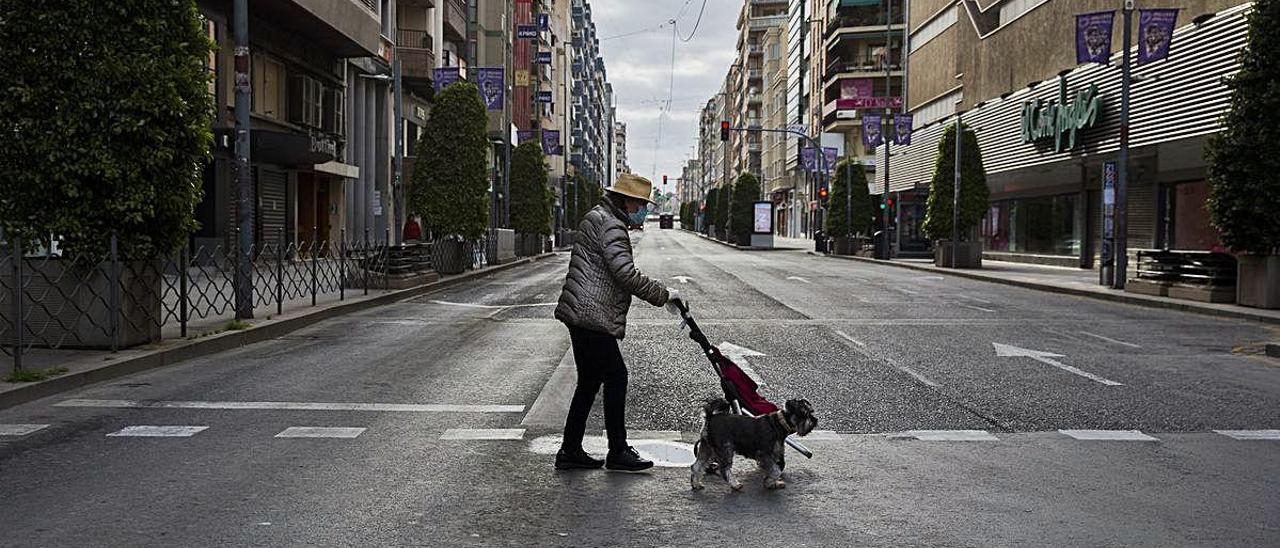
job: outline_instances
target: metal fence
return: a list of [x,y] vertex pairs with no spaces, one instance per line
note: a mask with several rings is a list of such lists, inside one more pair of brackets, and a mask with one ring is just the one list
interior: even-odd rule
[[[412,276],[432,269],[434,244],[422,242],[391,246],[365,238],[353,240],[344,236],[337,241],[287,241],[282,230],[270,241],[253,246],[247,255],[224,245],[183,249],[177,255],[125,261],[116,252],[116,236],[111,237],[111,251],[105,261],[47,251],[33,252],[19,240],[0,241],[0,350],[14,361],[14,369],[21,369],[23,354],[34,348],[61,349],[117,349],[159,341],[162,335],[188,337],[188,326],[203,320],[204,325],[237,317],[237,291],[246,286],[257,314],[281,314],[288,308],[315,306],[321,300],[331,302],[389,287],[388,278]],[[480,268],[487,264],[484,239],[469,246],[476,251],[466,259],[465,268]],[[249,261],[249,279],[240,276],[241,261]]]

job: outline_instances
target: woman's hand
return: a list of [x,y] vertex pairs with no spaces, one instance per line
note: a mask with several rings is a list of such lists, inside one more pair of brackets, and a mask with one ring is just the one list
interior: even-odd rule
[[669,288],[668,291],[668,299],[665,306],[668,311],[674,315],[679,316],[681,313],[679,305],[681,297],[678,290]]

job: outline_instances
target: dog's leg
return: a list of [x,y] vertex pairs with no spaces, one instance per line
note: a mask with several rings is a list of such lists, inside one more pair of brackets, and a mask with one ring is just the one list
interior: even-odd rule
[[770,457],[765,457],[760,461],[761,467],[765,472],[766,476],[764,480],[764,487],[767,489],[780,489],[785,488],[785,483],[782,477],[782,471],[777,461]]
[[735,477],[732,472],[732,468],[734,457],[734,451],[732,445],[726,444],[716,449],[716,457],[719,467],[721,475],[734,491],[740,491],[743,487],[742,482]]
[[694,445],[695,461],[691,467],[691,488],[694,490],[700,490],[704,488],[704,477],[709,463],[713,457],[713,451],[706,439],[701,439]]

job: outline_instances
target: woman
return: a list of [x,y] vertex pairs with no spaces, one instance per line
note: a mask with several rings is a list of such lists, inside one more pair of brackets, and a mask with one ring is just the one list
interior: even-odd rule
[[[624,174],[606,192],[600,203],[586,214],[578,229],[565,284],[554,316],[569,328],[578,377],[578,381],[565,425],[563,441],[555,463],[557,469],[607,468],[612,470],[639,471],[653,466],[627,444],[624,420],[627,371],[617,342],[625,336],[626,317],[633,295],[655,306],[674,305],[679,295],[643,274],[634,266],[628,224],[642,224],[652,190],[652,182],[634,175]],[[604,406],[609,452],[604,461],[592,457],[581,447],[587,420],[597,392],[604,385]]]

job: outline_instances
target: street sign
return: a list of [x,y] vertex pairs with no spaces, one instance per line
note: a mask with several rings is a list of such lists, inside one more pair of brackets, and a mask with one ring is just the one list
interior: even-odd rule
[[552,91],[539,91],[537,94],[537,102],[542,103],[550,103],[554,102],[554,96]]
[[517,38],[524,39],[531,39],[536,38],[538,34],[538,30],[536,25],[517,25]]
[[807,135],[807,127],[804,125],[792,125],[788,127],[788,131],[795,133]]
[[539,64],[552,64],[553,60],[553,56],[552,52],[548,51],[541,51],[536,53],[536,62]]

